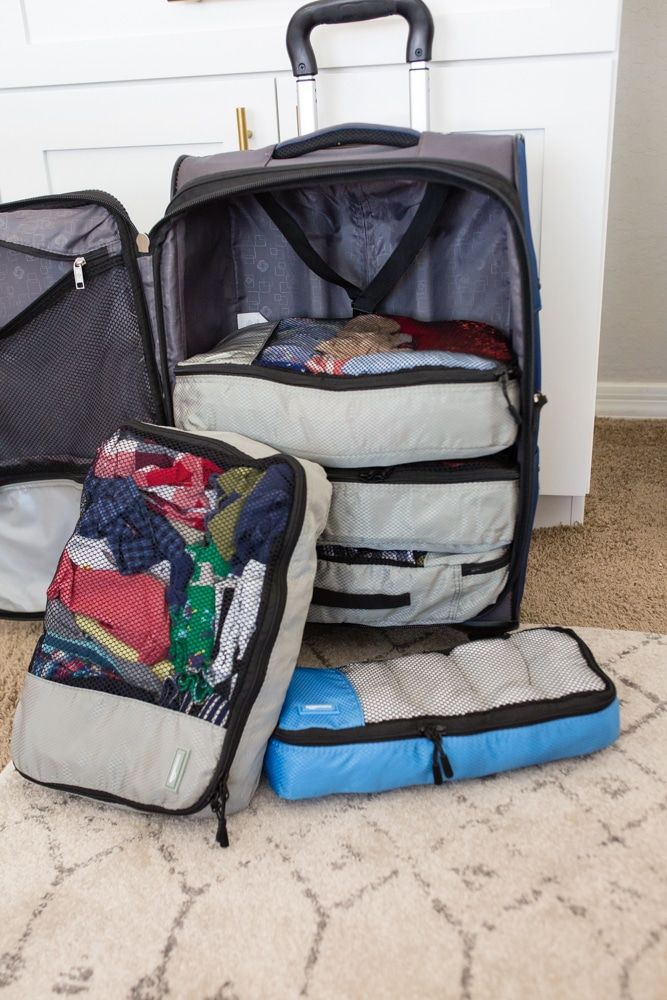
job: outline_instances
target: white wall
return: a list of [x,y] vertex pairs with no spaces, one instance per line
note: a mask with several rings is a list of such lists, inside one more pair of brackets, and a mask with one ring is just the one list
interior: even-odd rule
[[[600,382],[654,383],[664,383],[667,396],[667,3],[663,0],[624,0],[612,168],[599,372]],[[649,387],[636,386],[634,392],[647,398]],[[656,408],[664,407],[666,401],[655,398]],[[663,415],[657,410],[642,415]]]

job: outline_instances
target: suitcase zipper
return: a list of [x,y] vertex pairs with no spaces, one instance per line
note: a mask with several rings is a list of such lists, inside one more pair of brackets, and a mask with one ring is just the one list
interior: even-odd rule
[[[423,466],[419,464],[381,467],[371,467],[357,470],[326,468],[327,477],[331,482],[380,484],[384,483],[408,485],[417,484],[455,484],[462,483],[516,481],[519,477],[518,469],[514,465],[506,466],[499,462],[495,464],[489,463],[488,467],[471,469],[459,468],[447,468],[444,463],[441,469]],[[466,465],[463,460],[459,465]]]
[[72,262],[72,270],[61,277],[55,283],[0,329],[0,340],[8,337],[17,332],[59,299],[63,295],[72,290],[80,290],[85,288],[83,274],[84,266],[89,279],[115,267],[122,265],[123,259],[121,254],[109,255],[103,250],[90,255],[86,258],[61,257],[62,260],[68,260]]
[[342,376],[323,374],[305,374],[250,365],[216,364],[187,364],[176,368],[175,377],[186,377],[190,375],[235,375],[306,388],[342,391],[389,388],[415,385],[501,382],[514,372],[513,368],[508,374],[506,369],[479,371],[468,369],[448,369],[428,367],[374,375]]

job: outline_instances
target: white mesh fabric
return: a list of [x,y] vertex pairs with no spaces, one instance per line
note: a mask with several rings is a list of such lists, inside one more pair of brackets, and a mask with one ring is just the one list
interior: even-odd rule
[[362,707],[366,724],[425,716],[458,716],[527,702],[558,699],[569,694],[604,690],[604,683],[587,664],[575,639],[568,635],[547,630],[531,630],[514,634],[508,639],[492,639],[462,644],[449,653],[420,653],[393,660],[350,664],[342,669],[354,687]]

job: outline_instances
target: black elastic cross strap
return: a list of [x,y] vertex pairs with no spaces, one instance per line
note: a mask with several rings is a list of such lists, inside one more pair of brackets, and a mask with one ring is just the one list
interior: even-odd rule
[[372,610],[404,607],[409,606],[411,602],[410,593],[396,594],[355,594],[336,591],[323,588],[315,587],[313,592],[312,603],[319,606]]
[[259,193],[255,195],[257,201],[307,267],[324,280],[342,287],[352,300],[363,291],[353,283],[346,280],[334,270],[326,262],[311,245],[302,229],[289,213],[281,206],[271,194],[265,193]]
[[254,196],[293,249],[310,270],[326,281],[342,287],[349,296],[355,313],[372,313],[387,296],[407,271],[435,227],[449,194],[449,189],[439,185],[429,185],[423,198],[410,224],[392,254],[364,291],[340,275],[315,251],[301,228],[292,217],[276,200],[271,194],[260,193]]
[[435,227],[449,194],[449,189],[438,185],[430,185],[403,237],[387,261],[362,294],[354,299],[352,304],[355,311],[361,313],[373,313],[378,306],[388,295],[407,271]]

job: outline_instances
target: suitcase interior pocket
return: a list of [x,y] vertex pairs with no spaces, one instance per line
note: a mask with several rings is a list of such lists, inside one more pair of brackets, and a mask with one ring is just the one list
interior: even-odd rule
[[311,622],[330,623],[343,622],[372,625],[440,624],[463,623],[475,617],[497,600],[507,582],[511,552],[508,547],[481,553],[447,554],[410,550],[355,549],[339,546],[319,545],[314,594],[308,618]]
[[12,472],[58,470],[65,466],[87,467],[102,439],[127,418],[159,420],[159,411],[147,364],[133,290],[121,257],[103,254],[84,267],[84,288],[77,288],[71,271],[0,330],[0,365],[3,371],[3,391],[0,397],[0,423],[4,429],[0,441],[0,466]]
[[439,784],[592,752],[609,744],[618,736],[619,716],[615,687],[598,666],[588,648],[574,633],[563,629],[536,629],[496,638],[465,643],[446,653],[419,653],[393,660],[350,664],[337,669],[298,669],[290,686],[278,727],[267,751],[266,770],[273,790],[289,799],[344,792],[371,792],[415,784]]

